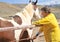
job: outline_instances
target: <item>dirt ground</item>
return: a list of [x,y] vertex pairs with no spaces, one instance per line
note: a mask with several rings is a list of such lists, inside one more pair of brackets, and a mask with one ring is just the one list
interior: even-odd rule
[[[37,38],[37,39],[34,40],[34,42],[45,42],[45,39],[42,32]],[[39,30],[39,28],[34,28],[33,31],[32,37],[36,35],[36,34]]]

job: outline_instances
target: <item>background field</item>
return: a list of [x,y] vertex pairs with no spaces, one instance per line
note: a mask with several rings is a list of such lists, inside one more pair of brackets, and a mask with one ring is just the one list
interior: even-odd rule
[[[0,2],[0,17],[8,17],[8,16],[16,14],[16,13],[21,11],[27,4],[12,4]],[[55,14],[58,19],[60,18],[60,5],[52,5],[54,6],[49,6],[54,14]],[[44,6],[38,5],[39,9],[42,7]]]

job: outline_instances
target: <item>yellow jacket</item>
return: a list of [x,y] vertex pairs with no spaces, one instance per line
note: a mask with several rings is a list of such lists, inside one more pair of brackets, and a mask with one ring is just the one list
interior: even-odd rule
[[46,42],[59,42],[60,40],[60,35],[59,26],[57,21],[54,15],[55,14],[50,13],[49,15],[44,18],[41,19],[32,23],[33,24],[38,25],[43,24],[43,26],[40,26],[40,32],[44,32]]

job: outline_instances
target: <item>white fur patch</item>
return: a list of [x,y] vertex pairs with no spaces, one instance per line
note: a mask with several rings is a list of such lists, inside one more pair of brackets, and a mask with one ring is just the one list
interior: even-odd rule
[[40,15],[38,8],[37,7],[35,13],[36,17],[41,18]]
[[1,20],[6,21],[8,20],[1,17],[0,18]]

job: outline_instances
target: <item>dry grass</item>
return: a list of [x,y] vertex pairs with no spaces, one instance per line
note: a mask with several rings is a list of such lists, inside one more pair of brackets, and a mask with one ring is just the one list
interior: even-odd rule
[[20,8],[10,4],[4,3],[1,2],[0,5],[0,17],[4,17],[5,18],[11,15],[13,15],[20,11],[22,9]]
[[[0,2],[0,17],[8,17],[8,16],[16,14],[16,13],[21,11],[23,7],[24,8],[27,4],[12,4],[4,3]],[[52,11],[56,16],[58,18],[60,18],[60,6],[59,8],[57,7],[50,7]],[[39,9],[42,7],[44,7],[39,5],[38,4]]]

